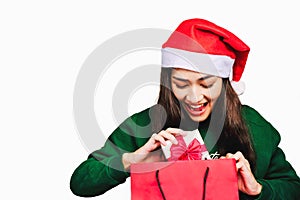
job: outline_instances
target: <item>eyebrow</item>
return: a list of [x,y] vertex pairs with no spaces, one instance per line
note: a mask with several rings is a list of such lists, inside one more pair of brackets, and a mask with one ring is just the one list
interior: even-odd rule
[[[202,81],[208,79],[215,76],[211,75],[208,75],[203,77],[202,77],[198,79],[198,81]],[[188,81],[190,80],[181,78],[174,76],[172,76],[174,79],[185,82],[190,82]]]

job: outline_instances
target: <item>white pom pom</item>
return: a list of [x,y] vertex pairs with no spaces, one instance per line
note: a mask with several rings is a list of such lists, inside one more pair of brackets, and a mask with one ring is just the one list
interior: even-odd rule
[[244,93],[245,89],[245,83],[241,81],[237,82],[235,81],[231,81],[231,84],[233,88],[237,94],[238,95],[242,95]]

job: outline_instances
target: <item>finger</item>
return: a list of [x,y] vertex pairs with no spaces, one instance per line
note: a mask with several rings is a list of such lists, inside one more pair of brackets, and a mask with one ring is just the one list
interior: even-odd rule
[[168,140],[172,142],[170,143],[177,144],[178,144],[178,142],[175,137],[175,136],[166,131],[162,131],[158,134],[161,135]]
[[225,157],[228,158],[232,158],[233,156],[233,154],[231,153],[227,153]]
[[239,162],[236,163],[236,168],[239,169],[243,167],[244,166],[244,162],[239,161]]
[[242,159],[244,160],[239,160],[239,162],[237,162],[236,167],[237,165],[237,169],[241,169],[249,171],[251,171],[251,169],[249,163],[246,159]]
[[233,158],[237,161],[241,160],[239,159],[244,159],[244,157],[242,153],[238,151],[239,152],[237,152],[234,154],[228,153],[226,154],[226,158]]
[[237,164],[236,163],[237,169],[240,169],[246,167],[248,169],[250,169],[250,165],[248,161],[240,151],[237,152],[232,156],[235,160],[236,158]]
[[[141,147],[141,150],[145,150],[146,152],[143,153],[145,153],[153,151],[155,149],[159,146],[160,146],[160,142],[156,141],[155,136],[156,138],[156,133],[154,133],[143,147],[142,149]],[[143,152],[144,151],[141,151],[139,152]]]
[[185,136],[188,134],[186,132],[181,129],[175,128],[167,128],[166,131],[169,132],[169,133],[174,135],[175,136],[179,136],[180,135]]
[[152,136],[152,138],[156,141],[160,142],[162,145],[166,146],[166,142],[164,138],[164,137],[161,136],[161,135],[154,133]]
[[247,169],[247,170],[251,171],[250,165],[247,159],[243,158],[245,159],[241,159],[236,163],[238,164],[236,164],[238,169],[242,169],[241,168],[245,170]]
[[239,151],[237,151],[233,156],[235,159],[236,157],[238,161],[240,159],[245,159],[244,155]]

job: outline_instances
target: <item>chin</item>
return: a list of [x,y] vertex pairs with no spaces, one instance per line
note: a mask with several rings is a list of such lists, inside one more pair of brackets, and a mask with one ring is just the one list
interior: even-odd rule
[[190,119],[195,122],[201,122],[205,121],[208,117],[208,115],[198,116],[189,115]]

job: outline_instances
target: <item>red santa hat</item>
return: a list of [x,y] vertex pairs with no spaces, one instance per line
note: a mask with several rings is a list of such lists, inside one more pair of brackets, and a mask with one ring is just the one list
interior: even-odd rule
[[245,66],[250,49],[247,45],[231,32],[213,23],[203,19],[190,19],[182,22],[163,45],[162,48],[162,67],[181,68],[217,76],[224,78],[229,78],[232,74],[232,85],[238,95],[242,94],[244,92],[245,86],[240,80],[245,67]]

